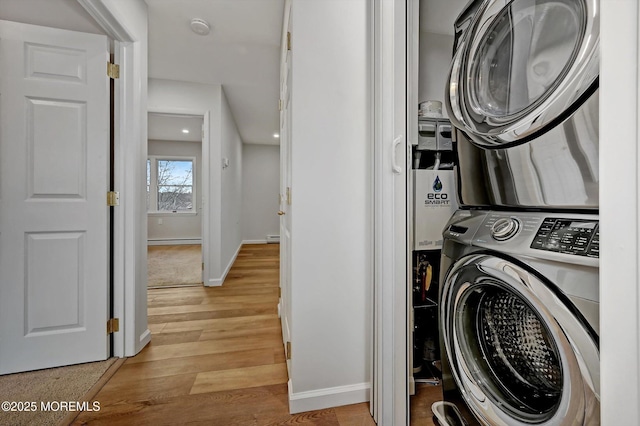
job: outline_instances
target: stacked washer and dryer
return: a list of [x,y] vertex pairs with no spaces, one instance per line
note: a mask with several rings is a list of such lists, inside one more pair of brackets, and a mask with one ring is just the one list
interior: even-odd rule
[[444,404],[439,420],[452,424],[517,425],[576,425],[599,424],[599,319],[598,122],[599,7],[598,0],[479,0],[470,2],[456,21],[456,39],[446,103],[454,131],[460,209],[454,214],[444,230],[439,295]]

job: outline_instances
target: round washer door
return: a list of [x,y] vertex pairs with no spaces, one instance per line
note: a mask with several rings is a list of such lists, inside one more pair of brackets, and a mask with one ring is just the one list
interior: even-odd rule
[[484,254],[466,256],[455,263],[447,275],[441,291],[441,329],[451,372],[463,398],[478,420],[487,425],[580,425],[599,424],[599,350],[585,321],[573,310],[569,308],[563,297],[557,295],[551,285],[517,264],[499,257]]
[[455,126],[465,131],[475,144],[487,148],[504,148],[531,140],[563,121],[597,89],[599,69],[599,9],[597,0],[486,0],[474,17],[473,21],[458,45],[453,58],[449,79],[449,91],[446,102],[450,118]]

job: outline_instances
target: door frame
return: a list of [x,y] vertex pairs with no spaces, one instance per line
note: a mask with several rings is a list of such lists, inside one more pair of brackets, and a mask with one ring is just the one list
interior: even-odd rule
[[118,357],[134,356],[151,340],[151,334],[147,326],[146,275],[146,263],[142,264],[142,248],[146,249],[146,209],[142,209],[141,184],[142,164],[139,160],[146,157],[147,121],[146,105],[147,101],[147,28],[132,28],[120,14],[114,2],[109,0],[76,0],[87,11],[114,42],[114,62],[120,65],[120,78],[115,80],[114,99],[114,163],[115,191],[121,191],[120,206],[114,209],[113,242],[114,247],[113,272],[113,317],[120,319],[120,331],[113,334],[112,355]]
[[[209,221],[204,219],[209,217],[210,209],[209,197],[204,194],[209,194],[209,182],[210,176],[209,161],[204,160],[209,158],[210,146],[210,142],[209,121],[211,113],[209,110],[195,110],[175,108],[161,108],[151,107],[147,109],[147,113],[169,114],[187,116],[201,117],[203,121],[203,126],[201,144],[201,164],[196,165],[199,167],[201,175],[201,186],[197,190],[196,197],[201,197],[201,248],[203,268],[202,273],[203,286],[206,286],[205,277],[210,277],[209,273],[210,269],[209,254],[211,250],[210,243],[210,225]],[[144,232],[146,241],[147,230],[145,228]],[[144,144],[148,147],[148,139]]]
[[[615,142],[615,149],[600,151],[600,185],[616,189],[600,193],[600,225],[604,230],[601,238],[600,281],[606,284],[607,291],[601,291],[601,375],[601,424],[640,424],[640,410],[635,407],[640,394],[640,264],[637,260],[640,256],[640,176],[637,171],[640,166],[640,85],[638,77],[640,66],[640,7],[636,0],[615,1],[601,1],[601,48],[602,56],[600,76],[600,132]],[[402,313],[404,301],[390,299],[395,276],[397,286],[406,285],[399,280],[399,269],[405,266],[405,260],[397,261],[397,253],[391,247],[394,243],[393,227],[404,220],[383,208],[394,203],[389,141],[394,135],[394,126],[393,94],[404,93],[404,87],[396,89],[404,80],[403,75],[393,76],[393,46],[406,39],[403,17],[393,18],[393,3],[405,4],[405,1],[395,0],[375,3],[378,22],[382,12],[384,25],[377,22],[374,28],[376,106],[375,167],[376,226],[375,243],[375,309],[373,390],[374,414],[378,425],[405,424],[407,394],[392,398],[393,389],[401,393],[405,366],[398,371],[397,365],[404,361],[384,351],[384,344],[397,345],[398,354],[408,351],[393,339],[393,332],[406,323]],[[404,253],[406,249],[396,241],[394,247]],[[612,232],[619,229],[624,223],[624,232]],[[395,62],[397,69],[403,64]],[[386,90],[382,97],[381,86]],[[398,25],[394,32],[393,22]],[[389,319],[387,324],[380,319]]]
[[601,229],[600,280],[602,284],[600,292],[601,418],[602,424],[640,424],[640,410],[636,407],[640,393],[640,264],[638,260],[640,253],[640,176],[637,171],[640,166],[640,120],[640,86],[638,75],[640,64],[640,7],[636,0],[605,1],[600,1],[601,15],[600,131],[610,141],[615,141],[615,149],[600,149],[600,186],[609,190],[600,191],[600,225]]

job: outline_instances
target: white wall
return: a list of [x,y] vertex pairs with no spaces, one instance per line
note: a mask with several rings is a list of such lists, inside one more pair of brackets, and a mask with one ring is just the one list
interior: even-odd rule
[[242,142],[234,119],[231,112],[223,89],[221,96],[221,126],[220,131],[221,137],[221,154],[224,162],[228,161],[228,166],[222,167],[221,182],[221,264],[224,269],[222,275],[223,279],[229,270],[242,243],[241,227],[242,207]]
[[[155,112],[163,112],[184,113],[194,115],[204,115],[209,111],[209,122],[204,125],[209,128],[208,146],[203,140],[203,185],[203,191],[202,195],[209,207],[208,214],[203,208],[203,255],[206,259],[205,274],[205,283],[220,284],[223,271],[221,260],[221,255],[222,199],[222,175],[221,160],[222,156],[221,127],[221,110],[222,90],[221,86],[159,79],[149,79],[149,110]],[[208,166],[208,174],[206,169],[205,162]]]
[[202,237],[201,224],[202,218],[201,214],[202,168],[202,142],[184,141],[150,140],[148,144],[148,156],[163,156],[196,157],[194,178],[195,188],[195,210],[191,213],[149,213],[148,218],[148,231],[147,238],[149,242],[158,241],[170,244],[172,240],[198,240]]
[[[454,40],[453,36],[431,33],[420,30],[419,45],[419,69],[418,92],[418,102],[429,100],[437,100],[443,103],[442,114],[447,118],[447,112],[444,103],[445,89],[448,85],[447,82],[452,55],[452,51]],[[415,105],[415,109],[408,112],[410,113],[417,113],[419,105]]]
[[371,358],[372,224],[372,188],[371,75],[369,1],[365,0],[292,1],[292,126],[291,285],[291,345],[290,410],[294,412],[364,401],[369,398]]
[[276,213],[280,207],[278,199],[279,193],[280,151],[279,146],[269,145],[245,144],[243,148],[242,209],[242,239],[246,242],[264,242],[268,234],[279,235],[279,218]]

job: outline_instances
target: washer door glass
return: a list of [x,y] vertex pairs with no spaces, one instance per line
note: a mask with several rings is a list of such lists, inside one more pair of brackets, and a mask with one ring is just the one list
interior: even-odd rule
[[597,88],[599,31],[597,3],[589,0],[515,0],[510,2],[490,0],[477,13],[472,24],[456,50],[450,77],[450,94],[447,103],[449,114],[457,126],[466,130],[474,141],[483,146],[502,146],[528,140],[576,108],[575,102],[582,103],[582,95]]
[[506,259],[486,254],[466,256],[457,261],[447,274],[442,286],[440,301],[441,332],[451,373],[465,401],[474,414],[483,424],[500,425],[556,425],[589,424],[590,417],[597,421],[599,412],[599,353],[592,331],[580,314],[555,290],[552,284],[544,282],[534,273]]
[[485,281],[480,288],[476,287],[462,294],[454,320],[455,335],[468,337],[461,341],[459,356],[465,359],[477,383],[483,383],[488,396],[497,404],[501,404],[513,417],[526,421],[540,421],[548,419],[555,411],[560,401],[563,387],[563,372],[558,349],[547,326],[531,306],[519,296],[496,281]]
[[534,103],[557,86],[559,78],[565,74],[580,45],[584,29],[582,3],[574,1],[540,1],[520,0],[512,3],[501,13],[480,41],[471,63],[471,85],[470,89],[472,105],[477,113],[495,117],[502,117],[519,113]]

